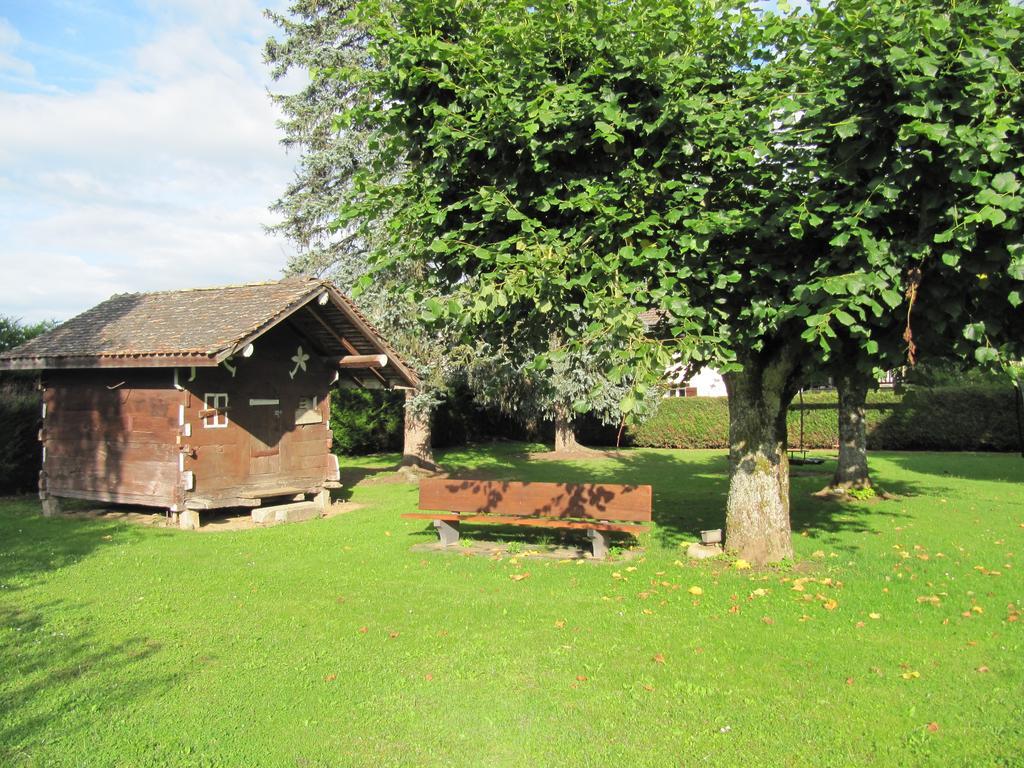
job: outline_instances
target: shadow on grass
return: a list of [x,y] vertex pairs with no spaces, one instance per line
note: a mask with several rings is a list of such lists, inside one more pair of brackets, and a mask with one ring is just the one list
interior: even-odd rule
[[47,518],[41,517],[39,501],[33,496],[0,498],[0,584],[5,592],[20,589],[48,572],[72,565],[102,547],[129,542],[146,535],[174,535],[169,532],[144,529],[140,526],[98,518],[77,518],[72,515]]
[[[58,601],[27,609],[0,606],[0,632],[14,638],[14,642],[0,643],[0,687],[3,691],[3,706],[0,712],[0,765],[35,764],[35,749],[56,731],[63,735],[82,760],[88,753],[87,733],[75,733],[76,721],[95,721],[97,713],[115,720],[131,709],[134,701],[166,690],[177,684],[179,675],[146,672],[146,660],[161,649],[160,643],[148,637],[132,637],[116,643],[106,642],[68,617],[74,615],[74,606]],[[75,712],[90,715],[78,719]]]
[[[453,478],[508,480],[566,483],[650,484],[653,490],[653,537],[660,546],[672,549],[683,542],[697,540],[702,529],[724,528],[729,468],[727,453],[634,449],[623,450],[607,458],[594,460],[534,461],[519,447],[499,444],[481,451],[449,451],[440,459]],[[794,531],[807,531],[810,536],[833,534],[843,531],[869,532],[874,530],[872,520],[903,516],[894,502],[850,502],[819,498],[811,495],[828,484],[834,471],[834,464],[827,463],[818,467],[794,466],[791,481],[791,517]],[[545,533],[540,536],[534,531],[486,526],[481,528],[469,528],[463,533],[471,538],[534,542],[546,537],[578,541],[579,533]],[[899,496],[909,496],[942,491],[930,485],[885,478],[884,489]],[[425,539],[434,535],[430,527],[421,532]]]

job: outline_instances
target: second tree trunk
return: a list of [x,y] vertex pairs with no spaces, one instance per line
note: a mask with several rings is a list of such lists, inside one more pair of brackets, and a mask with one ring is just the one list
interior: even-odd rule
[[872,381],[871,377],[856,373],[851,373],[836,377],[838,397],[839,452],[836,472],[832,484],[833,488],[845,490],[870,487],[871,483],[867,460],[866,431],[866,397]]
[[433,471],[438,469],[432,452],[431,413],[413,407],[414,392],[410,390],[406,392],[405,406],[404,437],[402,466],[414,466]]
[[572,409],[568,405],[560,404],[555,407],[554,425],[555,429],[555,442],[554,447],[555,453],[569,453],[579,450],[581,446],[578,442],[575,433],[575,426]]

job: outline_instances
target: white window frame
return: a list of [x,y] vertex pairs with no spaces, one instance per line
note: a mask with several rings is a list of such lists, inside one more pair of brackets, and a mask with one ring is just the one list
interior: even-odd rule
[[204,393],[204,409],[209,410],[214,409],[216,413],[203,417],[203,428],[226,428],[229,422],[227,412],[229,399],[227,393]]

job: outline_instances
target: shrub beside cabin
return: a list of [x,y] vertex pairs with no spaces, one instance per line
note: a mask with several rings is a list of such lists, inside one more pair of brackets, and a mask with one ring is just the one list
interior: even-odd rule
[[418,382],[414,375],[346,297],[326,281],[290,278],[278,282],[157,293],[117,295],[28,343],[0,354],[0,370],[41,370],[43,466],[39,486],[45,515],[58,511],[60,497],[160,507],[177,513],[182,527],[197,527],[199,510],[241,506],[259,508],[275,499],[295,502],[309,497],[322,506],[339,477],[337,458],[331,453],[329,393],[333,384],[374,388],[414,388]]

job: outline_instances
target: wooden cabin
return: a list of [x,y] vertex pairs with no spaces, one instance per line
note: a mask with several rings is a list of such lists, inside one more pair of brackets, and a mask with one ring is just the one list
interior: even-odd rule
[[200,510],[240,506],[258,508],[308,499],[322,505],[339,477],[337,458],[331,453],[330,392],[333,385],[408,389],[416,386],[417,378],[344,295],[326,280],[295,278],[268,283],[115,296],[28,343],[0,354],[0,370],[39,370],[42,404],[40,496],[45,515],[58,511],[61,497],[170,509],[183,527],[198,527]]

